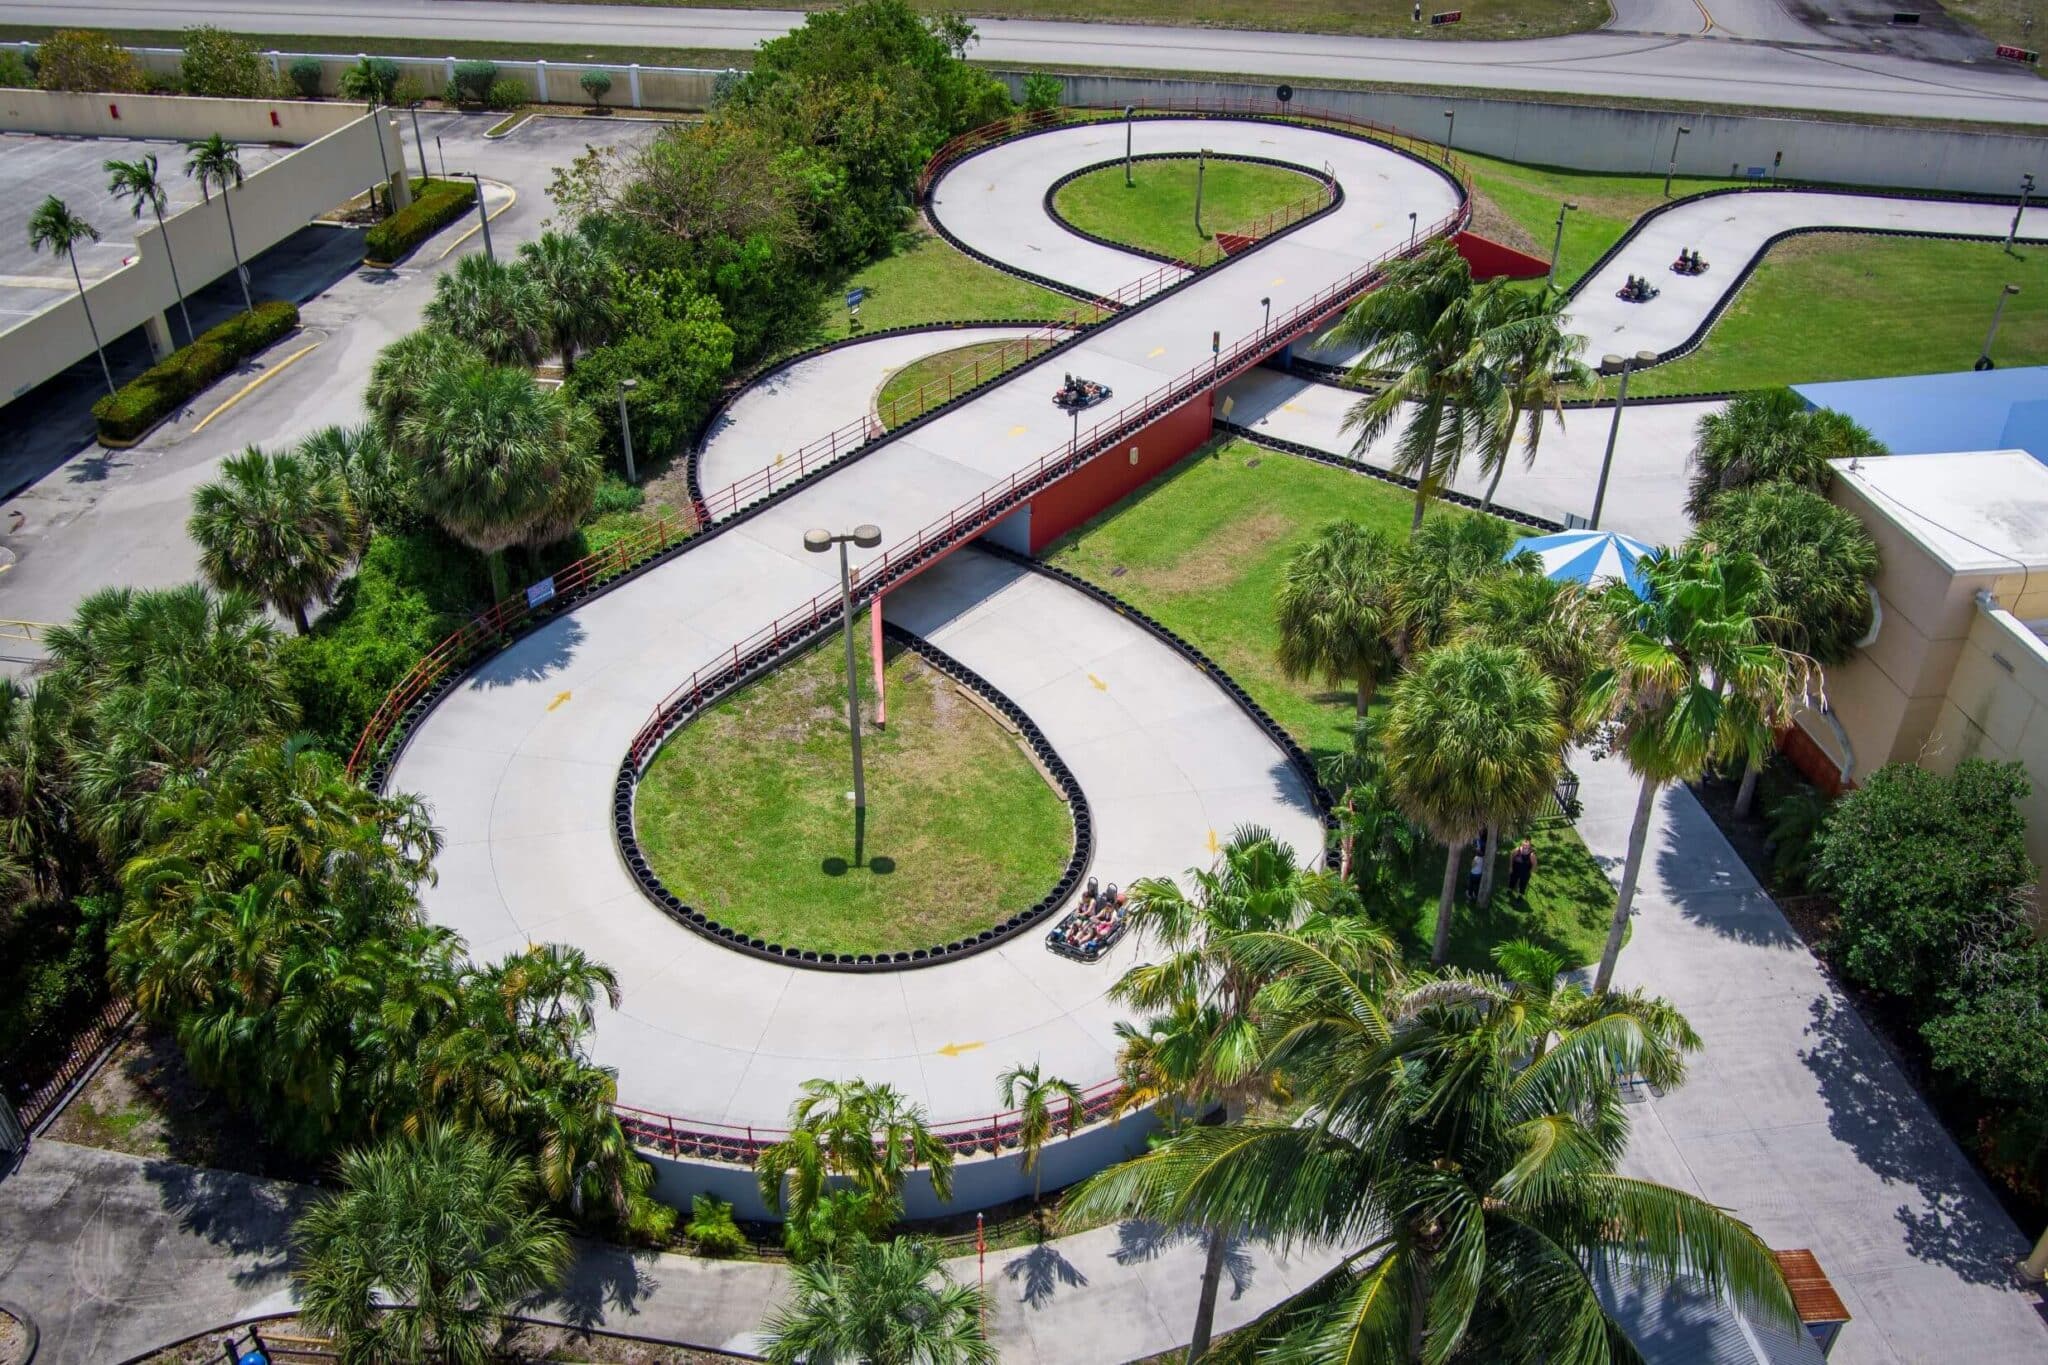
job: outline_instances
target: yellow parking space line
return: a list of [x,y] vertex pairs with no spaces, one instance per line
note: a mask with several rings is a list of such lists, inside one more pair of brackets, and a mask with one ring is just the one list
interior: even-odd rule
[[211,421],[237,404],[250,393],[273,378],[322,343],[315,341],[279,361],[262,374],[252,379],[213,409],[192,428],[194,434],[204,429]]

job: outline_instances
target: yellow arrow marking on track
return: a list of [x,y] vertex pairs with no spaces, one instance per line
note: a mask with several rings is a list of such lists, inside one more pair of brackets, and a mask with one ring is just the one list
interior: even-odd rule
[[1275,277],[1271,282],[1272,286],[1277,286],[1285,284],[1287,279],[1283,276],[1281,277]]
[[1107,692],[1109,685],[1095,674],[1091,672],[1087,676],[1092,685],[1098,690]]
[[1209,852],[1213,855],[1219,851],[1219,845],[1216,834],[1215,829],[1210,829],[1207,834],[1207,847]]
[[937,1049],[935,1054],[950,1057],[957,1057],[967,1052],[980,1049],[986,1046],[985,1042],[977,1041],[963,1043],[949,1043]]
[[786,454],[778,451],[772,463],[778,467],[786,461]]
[[1012,438],[1026,434],[1029,429],[1023,425],[1018,425],[1011,428],[1009,434]]
[[1154,348],[1148,355],[1148,358],[1155,358],[1165,354],[1167,349],[1163,346]]
[[571,691],[565,690],[555,696],[546,709],[551,713],[570,701],[572,696]]

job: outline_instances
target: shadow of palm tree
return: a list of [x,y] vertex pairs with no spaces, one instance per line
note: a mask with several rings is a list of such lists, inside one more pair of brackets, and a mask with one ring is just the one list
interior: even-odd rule
[[640,1264],[641,1256],[623,1247],[584,1241],[575,1242],[575,1257],[561,1287],[552,1294],[534,1299],[531,1308],[550,1307],[562,1322],[581,1331],[605,1325],[608,1319],[638,1314],[640,1304],[660,1286]]
[[1087,1286],[1089,1279],[1051,1243],[1045,1242],[1008,1261],[1003,1268],[1004,1278],[1021,1284],[1020,1301],[1029,1307],[1038,1308],[1051,1299],[1060,1287],[1075,1288]]
[[[1135,1265],[1154,1260],[1180,1245],[1202,1246],[1208,1237],[1205,1230],[1189,1226],[1170,1227],[1147,1220],[1128,1220],[1118,1226],[1119,1245],[1111,1257],[1120,1265]],[[1231,1299],[1239,1298],[1250,1288],[1255,1277],[1256,1268],[1250,1254],[1251,1239],[1238,1232],[1227,1237],[1224,1255],[1224,1270],[1231,1282]]]

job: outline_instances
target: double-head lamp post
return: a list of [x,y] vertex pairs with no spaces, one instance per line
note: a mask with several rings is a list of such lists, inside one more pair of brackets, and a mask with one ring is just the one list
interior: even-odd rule
[[1446,157],[1451,153],[1454,145],[1455,121],[1455,109],[1446,109],[1443,115],[1447,121],[1447,130],[1444,145]]
[[1657,358],[1656,353],[1645,350],[1627,358],[1612,353],[1603,357],[1600,368],[1603,374],[1620,373],[1620,383],[1604,454],[1588,529],[1599,529],[1622,412],[1625,406],[1629,375],[1635,366],[1654,364]]
[[479,174],[473,171],[463,173],[472,179],[475,186],[477,203],[479,211],[483,244],[487,259],[495,261],[489,221],[489,217],[482,182]]
[[1676,129],[1663,190],[1663,198],[1670,199],[1672,179],[1675,175],[1676,162],[1681,139],[1693,130],[1689,126],[1681,124]]
[[855,866],[861,865],[863,851],[866,801],[861,743],[858,678],[854,637],[854,621],[850,566],[847,549],[849,543],[864,548],[874,548],[881,543],[882,531],[872,523],[864,523],[843,534],[815,528],[804,533],[803,542],[806,551],[824,554],[834,546],[838,546],[844,635],[855,810]]

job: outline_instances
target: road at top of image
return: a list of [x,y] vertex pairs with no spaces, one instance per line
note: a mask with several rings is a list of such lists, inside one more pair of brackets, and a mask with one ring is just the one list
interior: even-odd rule
[[[1933,61],[1901,54],[1825,46],[1825,35],[1788,42],[1731,41],[1710,17],[1723,13],[1712,0],[1619,0],[1616,27],[1607,31],[1507,42],[1439,43],[1326,35],[1023,20],[982,20],[972,59],[1025,66],[1071,64],[1258,78],[1306,77],[1888,116],[2048,125],[2048,82],[2004,64]],[[801,12],[547,3],[539,0],[357,0],[342,8],[316,0],[3,0],[0,23],[175,30],[199,23],[256,33],[458,39],[502,43],[508,59],[535,43],[747,49],[800,23]],[[1817,0],[1818,25],[1792,15],[1773,0],[1721,0],[1734,35],[1817,35],[1851,13],[1846,0]],[[1701,11],[1702,31],[1693,31],[1685,7]],[[1652,33],[1622,31],[1637,22],[1656,25]]]

